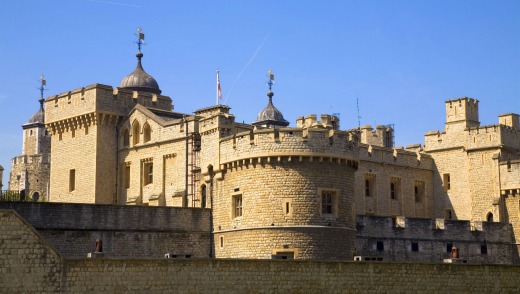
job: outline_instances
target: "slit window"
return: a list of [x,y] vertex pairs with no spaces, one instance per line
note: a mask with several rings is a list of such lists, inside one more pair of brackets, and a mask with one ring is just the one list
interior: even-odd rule
[[71,169],[69,172],[69,192],[70,192],[74,191],[76,187],[75,186],[76,179],[75,174],[75,169]]

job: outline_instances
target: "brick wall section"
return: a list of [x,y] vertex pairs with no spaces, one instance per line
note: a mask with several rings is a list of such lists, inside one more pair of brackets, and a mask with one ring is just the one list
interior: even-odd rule
[[210,253],[210,236],[209,223],[210,211],[206,209],[130,206],[74,204],[50,203],[5,203],[0,203],[0,208],[7,209],[14,209],[63,255],[71,257],[84,257],[89,252],[93,251],[96,239],[102,239],[104,251],[107,257],[161,257],[168,252],[191,254],[195,257],[208,257]]
[[34,293],[59,292],[62,275],[62,262],[61,258],[39,235],[36,231],[12,210],[8,210],[0,209],[0,292],[5,293]]
[[[482,263],[513,264],[516,260],[517,251],[511,244],[513,237],[513,232],[510,224],[494,222],[476,222],[436,219],[437,220],[398,217],[396,218],[357,216],[357,232],[356,255],[372,257],[381,257],[386,261],[399,261],[432,262],[437,263],[450,256],[447,250],[448,243],[460,249],[460,258],[464,259],[471,263]],[[377,251],[377,242],[383,242],[385,250]],[[412,242],[418,243],[418,251],[412,251]],[[481,249],[482,244],[487,246],[487,254],[482,254]]]

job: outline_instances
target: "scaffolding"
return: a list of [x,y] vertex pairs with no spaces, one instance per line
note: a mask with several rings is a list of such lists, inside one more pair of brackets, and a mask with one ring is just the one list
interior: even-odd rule
[[187,153],[188,158],[187,159],[187,185],[188,189],[187,194],[187,200],[191,199],[191,207],[197,207],[199,206],[198,202],[200,202],[197,195],[197,190],[198,184],[200,180],[200,172],[201,170],[199,164],[199,153],[201,149],[201,135],[197,132],[192,132],[188,137],[187,147],[190,149]]

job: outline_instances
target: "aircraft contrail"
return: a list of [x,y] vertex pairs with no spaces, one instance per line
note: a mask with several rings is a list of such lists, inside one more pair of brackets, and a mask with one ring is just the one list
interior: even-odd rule
[[237,76],[233,82],[229,90],[226,95],[224,100],[224,104],[226,104],[227,100],[227,99],[231,93],[234,87],[245,71],[250,64],[256,57],[270,36],[271,33],[270,33],[266,35],[266,36],[258,47],[255,51],[251,58],[249,60],[245,65],[241,71]]
[[124,6],[139,8],[141,7],[141,6],[130,4],[114,2],[107,1],[95,0],[90,0],[88,1],[102,3],[106,4],[110,4]]

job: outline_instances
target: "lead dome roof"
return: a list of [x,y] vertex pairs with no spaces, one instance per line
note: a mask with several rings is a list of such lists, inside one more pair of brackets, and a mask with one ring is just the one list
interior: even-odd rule
[[144,55],[139,51],[136,55],[138,62],[136,67],[134,71],[125,77],[121,82],[119,87],[121,88],[139,91],[149,92],[157,94],[161,94],[161,91],[157,82],[152,76],[145,72],[142,66],[141,60]]

